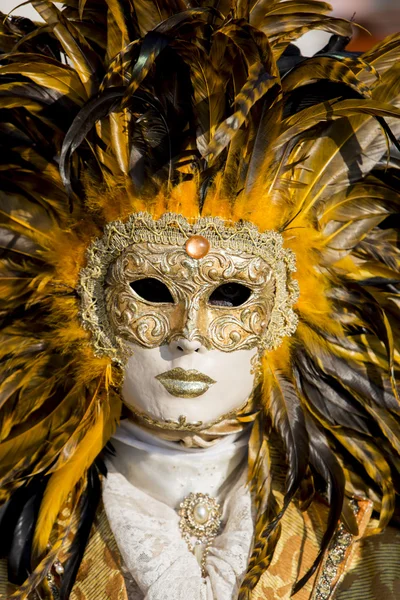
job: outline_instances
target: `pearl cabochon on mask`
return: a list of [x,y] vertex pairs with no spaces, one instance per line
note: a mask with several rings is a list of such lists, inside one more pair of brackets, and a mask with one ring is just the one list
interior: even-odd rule
[[185,245],[185,249],[187,253],[191,258],[198,259],[202,258],[207,255],[210,249],[210,243],[207,239],[199,235],[195,235],[188,239]]

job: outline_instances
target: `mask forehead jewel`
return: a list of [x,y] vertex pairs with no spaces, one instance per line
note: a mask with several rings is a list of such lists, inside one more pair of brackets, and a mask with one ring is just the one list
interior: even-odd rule
[[185,248],[187,254],[192,258],[196,259],[200,259],[207,255],[210,249],[210,242],[206,238],[201,235],[193,235],[186,241]]

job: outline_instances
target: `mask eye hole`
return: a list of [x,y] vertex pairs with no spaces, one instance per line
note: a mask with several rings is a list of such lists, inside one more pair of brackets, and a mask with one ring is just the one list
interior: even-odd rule
[[237,307],[243,305],[248,300],[252,293],[251,289],[244,285],[236,282],[232,282],[223,284],[217,287],[211,294],[208,301],[208,305],[228,307]]
[[153,303],[174,303],[174,301],[170,291],[166,285],[157,279],[153,278],[144,278],[131,282],[130,285],[131,289],[142,299]]

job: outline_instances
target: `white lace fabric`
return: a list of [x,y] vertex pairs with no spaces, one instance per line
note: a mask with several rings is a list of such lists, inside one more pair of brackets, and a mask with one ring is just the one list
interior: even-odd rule
[[[116,467],[118,460],[112,459],[108,464],[109,473],[103,484],[103,500],[106,513],[126,568],[136,584],[128,585],[129,600],[233,600],[237,598],[240,585],[246,570],[253,537],[253,522],[250,492],[245,485],[246,477],[245,471],[232,487],[224,492],[222,529],[220,534],[214,539],[206,560],[207,577],[203,579],[199,563],[181,536],[179,525],[180,518],[175,509],[148,494],[148,484],[144,492],[126,478]],[[168,487],[168,477],[164,483]],[[196,485],[201,488],[201,480]],[[159,472],[154,476],[161,477]]]

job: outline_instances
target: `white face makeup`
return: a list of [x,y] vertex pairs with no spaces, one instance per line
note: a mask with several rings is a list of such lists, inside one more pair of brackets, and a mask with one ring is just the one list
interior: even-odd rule
[[239,350],[229,353],[217,350],[208,350],[198,341],[189,341],[183,338],[160,347],[149,349],[134,345],[132,355],[129,359],[125,369],[125,376],[122,392],[125,403],[150,423],[171,429],[203,429],[244,406],[252,393],[255,378],[253,366],[258,354],[257,348],[246,350]]
[[201,431],[228,417],[233,418],[243,408],[249,409],[248,401],[258,383],[259,359],[265,351],[279,346],[283,338],[296,330],[297,317],[292,308],[298,296],[298,285],[291,275],[295,268],[295,258],[291,250],[283,248],[283,239],[277,232],[268,231],[261,233],[250,223],[242,222],[225,225],[220,218],[202,217],[191,223],[180,215],[167,213],[157,220],[145,213],[135,213],[124,223],[117,221],[107,224],[102,237],[94,241],[88,250],[88,264],[80,272],[81,322],[92,334],[92,344],[96,356],[109,356],[124,369],[123,399],[135,414],[151,425],[177,431]]
[[[137,244],[124,252],[110,267],[106,281],[106,303],[112,328],[129,347],[129,351],[122,393],[125,403],[148,424],[166,429],[201,431],[226,418],[233,416],[246,405],[253,391],[255,380],[255,368],[273,303],[275,284],[271,269],[262,258],[243,252],[230,252],[208,248],[205,257],[196,259],[189,256],[185,247],[162,244]],[[209,244],[204,238],[199,238],[204,245]]]

